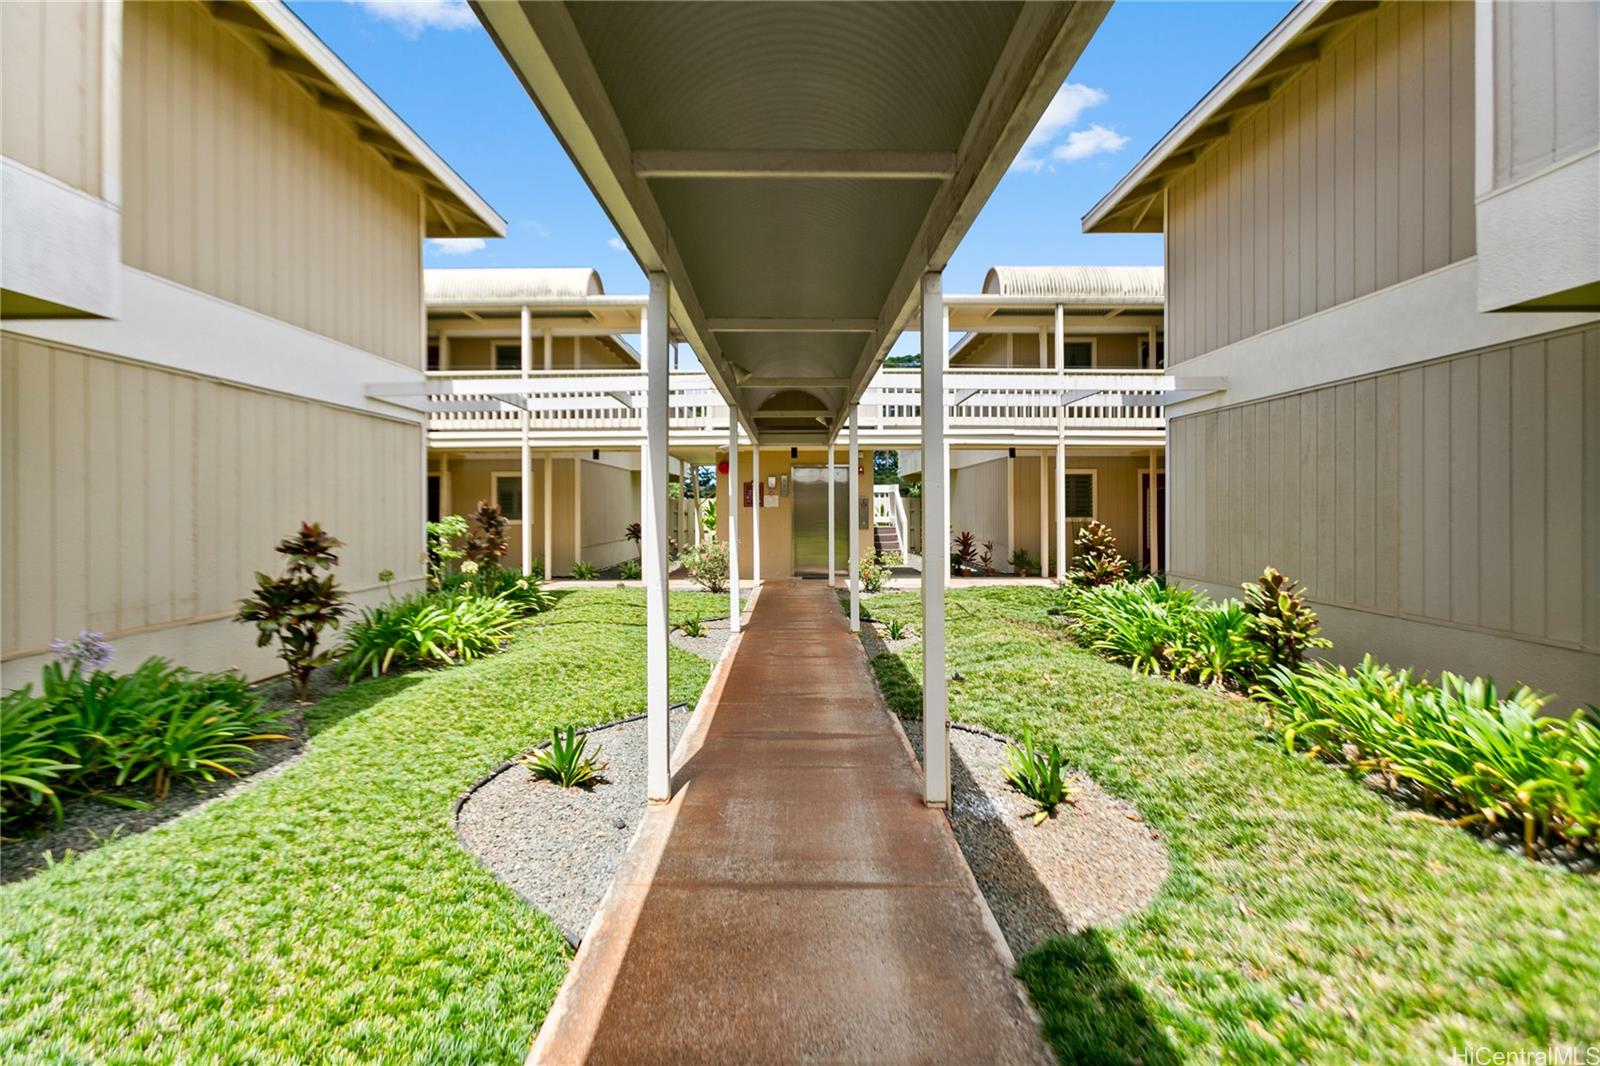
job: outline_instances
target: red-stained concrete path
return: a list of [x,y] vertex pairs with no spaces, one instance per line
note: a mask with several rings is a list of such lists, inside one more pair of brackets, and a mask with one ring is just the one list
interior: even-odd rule
[[535,1044],[530,1061],[555,1063],[856,1061],[968,1063],[1052,1061],[944,816],[922,804],[920,770],[879,696],[859,640],[850,633],[834,592],[821,583],[766,582],[744,632],[718,668],[679,755],[673,801],[650,810]]

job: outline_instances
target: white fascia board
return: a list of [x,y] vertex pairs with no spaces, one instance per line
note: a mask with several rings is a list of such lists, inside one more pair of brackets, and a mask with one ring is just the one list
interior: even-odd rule
[[1167,413],[1174,417],[1301,391],[1418,364],[1456,354],[1517,343],[1529,337],[1599,322],[1600,314],[1547,312],[1480,313],[1477,308],[1478,261],[1469,258],[1182,362],[1168,369],[1181,389],[1196,382],[1226,381],[1226,391],[1172,404]]
[[1112,297],[1096,294],[1067,294],[1056,297],[1045,297],[1028,295],[978,294],[956,294],[944,297],[946,306],[997,310],[1002,309],[1038,309],[1041,314],[1052,312],[1056,306],[1146,309],[1161,309],[1164,305],[1163,297]]
[[455,299],[447,298],[435,298],[427,302],[427,310],[501,310],[528,307],[534,310],[569,310],[580,312],[596,309],[615,310],[636,310],[645,307],[646,298],[642,296],[600,294],[576,300],[569,296],[521,298],[517,297],[503,297],[491,299],[476,297]]
[[6,331],[40,340],[224,382],[411,421],[421,417],[368,398],[369,385],[427,385],[422,371],[125,265],[119,270],[123,310],[116,320],[68,319],[6,320]]
[[0,158],[0,288],[102,318],[116,317],[119,310],[119,274],[121,265],[120,212],[116,205],[11,159]]
[[1208,122],[1220,106],[1251,81],[1262,68],[1290,46],[1302,32],[1323,13],[1333,0],[1302,0],[1171,129],[1082,219],[1082,229],[1086,233],[1123,205],[1122,200],[1132,190],[1142,184],[1154,169],[1162,164],[1193,132]]
[[505,237],[507,222],[326,45],[280,0],[248,0],[254,11],[304,58],[320,70],[335,87],[358,106],[391,137],[421,166],[497,237]]

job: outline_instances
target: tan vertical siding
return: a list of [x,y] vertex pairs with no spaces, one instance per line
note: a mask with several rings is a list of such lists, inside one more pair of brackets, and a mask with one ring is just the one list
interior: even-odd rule
[[1545,0],[1523,0],[1493,6],[1496,53],[1494,62],[1495,128],[1494,177],[1496,186],[1513,182],[1600,143],[1600,7],[1591,2],[1549,2]]
[[421,366],[422,352],[418,320],[421,268],[418,192],[341,124],[193,2],[128,4],[124,15],[124,260],[131,265],[409,366]]
[[4,49],[4,62],[0,64],[0,153],[94,196],[101,194],[103,129],[102,86],[103,8],[97,3],[66,0],[46,3],[35,0],[14,0],[0,5],[0,36]]
[[[86,628],[113,634],[226,614],[249,589],[253,570],[277,568],[272,546],[302,520],[318,520],[347,543],[338,575],[353,589],[374,585],[379,569],[391,569],[404,578],[418,574],[418,531],[422,509],[417,426],[228,385],[0,333],[0,423],[4,433],[3,520],[0,531],[5,580],[0,611],[5,653],[25,651]],[[249,633],[240,628],[241,647],[250,645]]]
[[1600,330],[1592,327],[1287,395],[1175,419],[1171,425],[1173,534],[1172,571],[1180,577],[1231,587],[1270,564],[1306,582],[1316,602],[1512,636],[1561,647],[1600,653],[1600,540],[1592,527],[1600,499]]
[[1360,19],[1307,70],[1251,115],[1170,186],[1166,219],[1174,270],[1169,279],[1169,361],[1173,364],[1470,256],[1475,252],[1473,188],[1473,12],[1470,4],[1458,1],[1432,4],[1387,3]]

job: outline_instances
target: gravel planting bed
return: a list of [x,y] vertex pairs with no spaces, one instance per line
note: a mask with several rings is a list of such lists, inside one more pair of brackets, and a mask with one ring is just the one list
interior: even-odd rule
[[679,628],[672,629],[669,635],[670,641],[677,647],[714,663],[719,660],[731,637],[728,619],[721,619],[702,621],[704,631],[701,637],[689,637]]
[[[457,805],[455,828],[460,844],[531,906],[549,915],[569,942],[576,948],[609,886],[646,809],[646,721],[640,716],[586,730],[606,766],[603,781],[590,789],[566,788],[534,779],[518,761],[507,763],[479,782]],[[681,704],[670,714],[670,743],[675,748],[691,714]]]
[[[1033,826],[1031,804],[1004,780],[1006,740],[968,726],[954,725],[951,729],[953,807],[950,820],[964,854],[1012,951],[1020,957],[1047,939],[1117,922],[1147,905],[1159,889],[1168,871],[1167,851],[1156,832],[1144,823],[1132,804],[1109,795],[1084,774],[1067,775],[1073,801],[1039,826]],[[905,721],[905,730],[920,760],[922,754],[921,721]]]

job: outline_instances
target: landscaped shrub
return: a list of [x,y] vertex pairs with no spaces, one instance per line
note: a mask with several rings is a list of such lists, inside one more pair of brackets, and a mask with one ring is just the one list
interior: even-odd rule
[[590,581],[595,580],[599,577],[599,569],[594,564],[582,561],[578,561],[573,564],[571,577],[576,580]]
[[459,515],[448,515],[426,525],[427,559],[429,582],[433,587],[443,587],[451,575],[450,564],[465,557],[465,551],[455,546],[456,542],[466,537],[469,531],[467,520]]
[[506,603],[520,616],[531,616],[549,609],[552,604],[551,597],[543,588],[538,575],[523,575],[514,570],[498,567],[479,567],[467,578],[464,587],[483,596],[498,598]]
[[993,577],[995,572],[993,564],[993,550],[994,546],[992,540],[985,540],[982,545],[982,549],[978,557],[978,565],[986,577]]
[[1110,528],[1094,519],[1090,519],[1086,526],[1075,536],[1073,561],[1068,573],[1068,580],[1081,587],[1095,587],[1126,580],[1128,572],[1128,564],[1118,550],[1115,538]]
[[683,552],[680,559],[687,575],[702,588],[713,593],[727,591],[729,575],[729,555],[725,545],[713,539],[707,539],[697,546],[692,547]]
[[960,531],[954,536],[951,556],[952,574],[972,573],[976,568],[978,550],[974,534],[969,531]]
[[1180,636],[1174,664],[1174,676],[1217,688],[1232,686],[1243,689],[1252,682],[1264,656],[1264,649],[1254,638],[1250,626],[1250,617],[1239,600],[1229,599],[1216,603],[1201,602],[1189,616],[1187,632]]
[[1305,603],[1303,587],[1269,566],[1256,581],[1244,585],[1245,609],[1250,617],[1250,629],[1254,637],[1264,647],[1269,665],[1283,664],[1293,667],[1303,662],[1306,652],[1313,649],[1331,647],[1331,642],[1319,636],[1320,624],[1317,615]]
[[1273,710],[1273,725],[1281,731],[1287,747],[1343,762],[1361,773],[1377,775],[1390,789],[1456,816],[1454,824],[1478,826],[1486,833],[1516,831],[1530,857],[1556,841],[1593,849],[1600,832],[1600,732],[1581,710],[1566,720],[1539,714],[1549,698],[1523,687],[1501,696],[1490,679],[1443,674],[1437,686],[1376,663],[1369,656],[1354,671],[1315,662],[1295,671],[1282,664],[1274,668],[1260,696]]
[[489,500],[480,500],[472,516],[472,520],[478,530],[467,538],[466,552],[467,558],[481,566],[499,566],[507,550],[506,532],[508,523],[498,506]]
[[868,593],[876,593],[882,590],[886,582],[892,575],[892,567],[886,563],[884,554],[872,553],[862,558],[859,569],[859,582],[861,591]]
[[468,661],[496,651],[516,626],[518,610],[505,599],[467,590],[421,593],[367,608],[348,628],[340,654],[339,672],[350,679],[363,674],[377,677],[396,667],[445,666]]
[[1009,564],[1019,577],[1027,577],[1033,574],[1041,574],[1041,566],[1039,561],[1023,549],[1019,548],[1011,553]]
[[1056,744],[1052,743],[1048,749],[1035,747],[1030,735],[1024,734],[1022,746],[1006,745],[1007,764],[1003,769],[1004,776],[1010,785],[1033,802],[1036,808],[1033,819],[1035,825],[1040,824],[1053,814],[1061,803],[1071,801],[1064,774],[1067,763]]
[[[255,595],[242,601],[236,619],[254,623],[258,630],[257,645],[263,647],[277,639],[280,657],[284,662],[299,700],[306,700],[311,671],[331,658],[331,653],[318,650],[322,630],[336,627],[349,609],[331,571],[339,562],[335,550],[343,543],[324,532],[318,523],[302,523],[299,533],[280,542],[274,550],[289,559],[284,576],[276,577],[257,571]],[[319,577],[317,571],[330,571]]]
[[587,749],[587,734],[579,734],[569,725],[564,738],[559,729],[553,731],[552,741],[549,747],[523,758],[523,762],[535,779],[549,781],[562,787],[589,787],[598,782],[606,766],[598,761],[599,751],[598,746],[591,755]]
[[638,580],[642,574],[642,567],[640,561],[636,559],[625,559],[618,566],[618,575],[621,580]]
[[234,776],[251,758],[250,743],[287,738],[269,730],[280,713],[264,709],[264,699],[238,674],[198,674],[153,657],[127,675],[54,663],[45,666],[38,695],[30,683],[0,699],[0,727],[4,729],[4,794],[6,818],[29,814],[46,801],[59,813],[63,797],[147,782],[157,800],[166,796],[173,782],[193,776],[212,781],[218,773]]
[[1147,580],[1076,588],[1066,593],[1066,611],[1070,615],[1069,630],[1079,642],[1101,651],[1143,673],[1169,674],[1181,660],[1186,638],[1196,612],[1203,608],[1203,597],[1195,591]]

